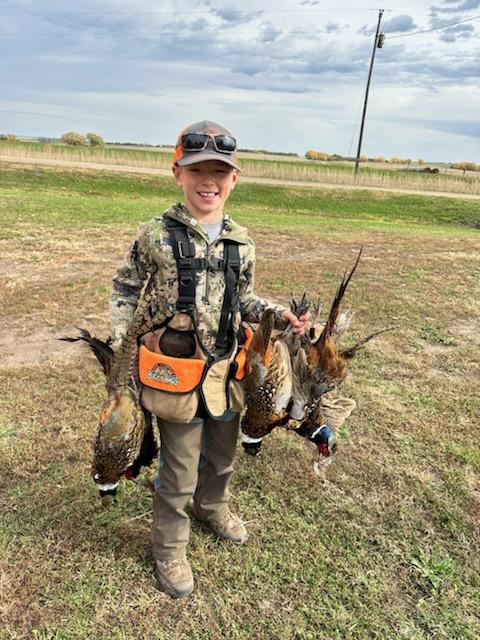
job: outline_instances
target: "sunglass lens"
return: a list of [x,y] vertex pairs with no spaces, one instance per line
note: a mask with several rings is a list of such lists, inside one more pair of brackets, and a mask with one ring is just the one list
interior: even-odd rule
[[227,152],[231,152],[235,151],[236,147],[236,142],[235,138],[227,135],[216,135],[215,138],[215,142],[218,150]]
[[188,151],[192,151],[201,150],[205,148],[208,137],[204,134],[187,134],[182,137],[182,146],[184,150]]

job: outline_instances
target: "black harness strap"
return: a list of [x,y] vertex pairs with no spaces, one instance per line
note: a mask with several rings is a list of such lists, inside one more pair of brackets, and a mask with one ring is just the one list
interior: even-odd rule
[[184,225],[170,218],[165,217],[165,223],[170,234],[174,256],[177,264],[178,278],[178,292],[177,311],[185,311],[195,307],[196,273],[207,268],[206,260],[195,258],[195,246],[192,240],[192,232]]
[[227,239],[223,240],[224,246],[224,259],[213,257],[209,262],[204,258],[195,258],[195,245],[193,241],[193,233],[184,224],[165,216],[164,221],[170,235],[173,253],[177,264],[178,278],[178,299],[176,307],[179,312],[190,310],[195,306],[196,280],[196,274],[201,270],[223,271],[225,275],[225,291],[220,318],[219,327],[215,345],[216,349],[226,351],[232,331],[232,319],[238,303],[237,294],[237,287],[240,274],[240,260],[238,244]]
[[224,262],[225,284],[225,290],[219,325],[215,347],[220,350],[226,350],[229,342],[229,334],[231,333],[233,314],[236,310],[238,302],[236,298],[237,286],[240,274],[240,259],[238,245],[237,243],[226,240],[224,242]]

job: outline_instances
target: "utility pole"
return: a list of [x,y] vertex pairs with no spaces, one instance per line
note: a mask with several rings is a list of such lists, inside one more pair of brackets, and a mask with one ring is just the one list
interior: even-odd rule
[[379,12],[378,21],[375,36],[369,71],[366,89],[361,125],[360,130],[359,139],[354,171],[354,176],[356,177],[358,173],[362,142],[365,119],[371,79],[376,50],[378,48],[382,48],[383,46],[385,36],[382,34],[379,35],[380,25],[384,10],[380,8]]

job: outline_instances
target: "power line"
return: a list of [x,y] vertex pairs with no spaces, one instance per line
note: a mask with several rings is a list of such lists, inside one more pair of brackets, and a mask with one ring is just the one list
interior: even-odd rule
[[[19,15],[34,16],[54,16],[59,15],[66,16],[93,15],[153,15],[157,14],[162,15],[187,14],[189,15],[194,13],[201,14],[205,14],[205,9],[201,10],[166,10],[144,11],[120,11],[108,12],[94,11],[72,12],[11,12],[13,13],[0,12],[0,15],[7,16],[15,16]],[[243,14],[248,13],[252,14],[259,13],[352,13],[361,13],[375,11],[375,9],[337,9],[335,10],[327,9],[254,9],[250,10],[246,9],[233,9],[228,9],[228,13],[234,13]],[[215,13],[215,11],[223,11],[226,7],[214,7],[208,6],[209,13]]]
[[473,17],[451,23],[428,29],[420,30],[394,36],[388,36],[389,40],[394,39],[406,37],[430,32],[443,29],[465,23],[480,19],[480,15],[478,15]]
[[[115,29],[114,31],[109,31],[108,35],[112,36],[117,35],[130,35],[136,37],[140,37],[162,35],[167,35],[188,36],[198,34],[198,31],[185,29],[182,32],[177,29],[168,31],[146,31],[132,32],[125,30],[119,30]],[[344,31],[318,30],[312,31],[294,30],[292,31],[278,31],[278,36],[289,35],[287,36],[302,35],[331,34],[333,37],[339,33],[346,34],[357,34],[357,31]],[[43,36],[50,37],[54,35],[62,35],[59,31],[43,32],[30,32],[20,31],[18,32],[0,33],[0,36]],[[84,35],[100,36],[104,37],[107,33],[106,32],[99,29],[85,30],[77,30],[73,31],[66,28],[63,35],[68,36],[73,34]],[[262,35],[261,29],[246,31],[238,31],[232,29],[232,35]],[[202,29],[201,34],[211,34],[218,33],[218,28]]]

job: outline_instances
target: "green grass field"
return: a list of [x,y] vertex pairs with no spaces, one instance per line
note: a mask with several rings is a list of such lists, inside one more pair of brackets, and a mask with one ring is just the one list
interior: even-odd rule
[[345,395],[357,399],[358,407],[340,434],[340,453],[323,480],[314,475],[310,453],[297,436],[278,431],[267,439],[259,459],[247,458],[239,446],[231,505],[247,521],[252,537],[241,549],[227,546],[193,522],[189,554],[197,583],[193,596],[177,603],[155,589],[149,538],[151,495],[144,489],[123,482],[117,506],[103,511],[89,474],[90,444],[104,392],[102,375],[88,349],[55,340],[83,325],[99,336],[107,336],[108,295],[113,274],[141,222],[158,214],[180,195],[169,178],[87,171],[23,168],[2,163],[0,175],[0,318],[0,516],[0,639],[94,640],[251,640],[476,640],[480,635],[480,448],[478,440],[480,345],[478,322],[480,307],[479,203],[460,199],[239,184],[227,209],[249,227],[257,245],[256,292],[278,302],[287,302],[292,289],[320,294],[327,308],[343,272],[352,265],[360,245],[365,251],[344,303],[356,311],[351,333],[358,337],[393,323],[398,328],[372,342],[352,365],[352,376],[344,386]]

